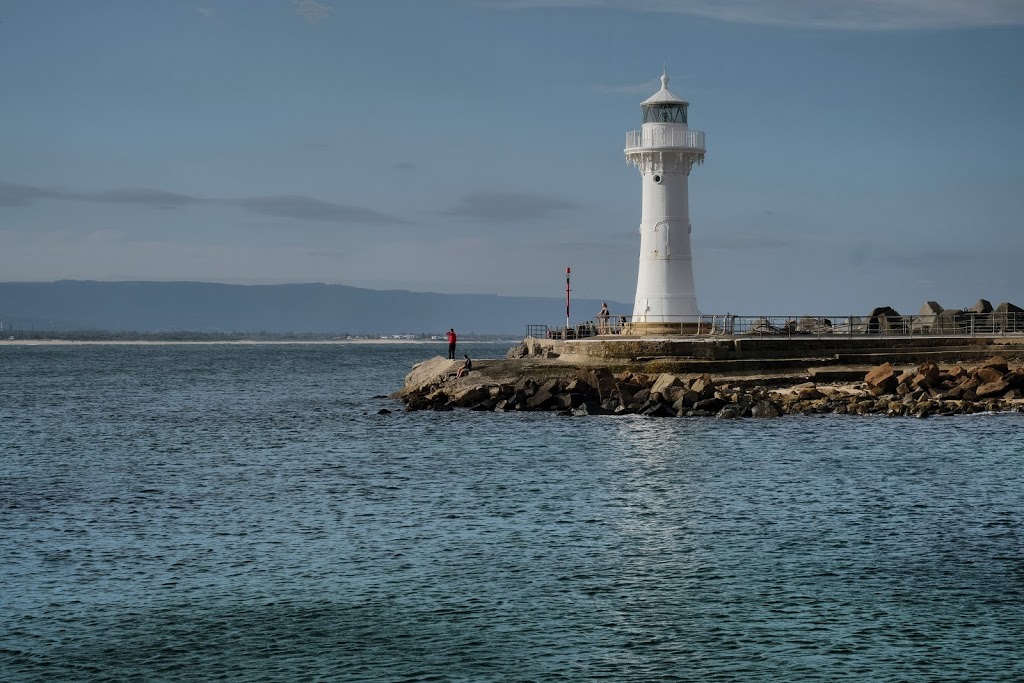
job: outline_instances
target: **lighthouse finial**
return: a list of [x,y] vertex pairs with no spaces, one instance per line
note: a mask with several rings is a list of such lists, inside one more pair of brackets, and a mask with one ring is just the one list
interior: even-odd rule
[[669,81],[669,77],[667,75],[667,64],[663,62],[663,73],[661,77],[661,85],[663,89],[667,89],[667,85]]

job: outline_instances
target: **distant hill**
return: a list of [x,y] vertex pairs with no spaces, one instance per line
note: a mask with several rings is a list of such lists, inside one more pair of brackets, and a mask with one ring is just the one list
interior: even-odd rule
[[[508,297],[494,295],[425,293],[400,290],[373,290],[340,285],[312,284],[266,285],[249,286],[193,282],[107,282],[66,280],[46,283],[0,283],[0,316],[5,332],[14,324],[18,329],[55,330],[98,330],[152,332],[182,331],[215,332],[437,334],[453,326],[459,333],[523,336],[527,324],[558,324],[565,316],[564,298]],[[573,300],[573,323],[593,318],[602,303],[596,300]],[[608,302],[614,314],[630,314],[625,303]]]

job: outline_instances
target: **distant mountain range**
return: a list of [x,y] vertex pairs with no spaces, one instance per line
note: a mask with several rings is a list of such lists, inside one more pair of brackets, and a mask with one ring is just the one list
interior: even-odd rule
[[[522,336],[528,324],[565,324],[565,299],[471,294],[445,294],[390,290],[386,291],[327,284],[237,285],[194,282],[109,282],[65,280],[45,283],[0,283],[0,319],[5,333],[13,327],[20,330],[93,330],[155,332],[183,331],[354,334],[441,334],[451,327],[463,334]],[[572,300],[572,323],[593,319],[600,307],[601,300]],[[626,304],[608,301],[613,314],[630,314]]]

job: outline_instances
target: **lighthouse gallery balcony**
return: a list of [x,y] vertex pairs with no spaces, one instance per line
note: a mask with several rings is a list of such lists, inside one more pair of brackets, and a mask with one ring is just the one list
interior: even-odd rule
[[675,149],[681,151],[690,151],[703,155],[705,151],[705,135],[703,131],[690,129],[682,130],[661,128],[661,129],[629,131],[626,135],[625,152],[643,149]]

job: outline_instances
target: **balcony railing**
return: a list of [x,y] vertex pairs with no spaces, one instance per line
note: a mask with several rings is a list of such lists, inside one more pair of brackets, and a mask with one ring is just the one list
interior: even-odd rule
[[664,128],[654,128],[646,130],[636,130],[626,133],[626,151],[637,149],[647,149],[680,148],[700,153],[705,153],[705,135],[703,131],[691,129],[682,130],[675,128],[668,129]]

